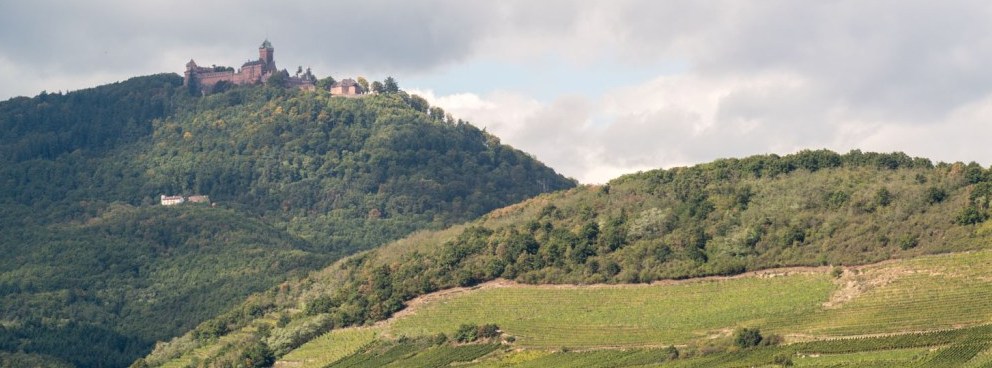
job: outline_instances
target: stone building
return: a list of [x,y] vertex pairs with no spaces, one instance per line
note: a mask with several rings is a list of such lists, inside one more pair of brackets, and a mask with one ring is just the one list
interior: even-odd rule
[[349,78],[337,82],[333,84],[330,88],[330,92],[332,95],[347,96],[354,96],[362,94],[364,92],[360,84],[354,80]]
[[181,195],[175,196],[171,196],[161,195],[160,199],[163,206],[174,205],[181,204],[185,202],[185,198]]

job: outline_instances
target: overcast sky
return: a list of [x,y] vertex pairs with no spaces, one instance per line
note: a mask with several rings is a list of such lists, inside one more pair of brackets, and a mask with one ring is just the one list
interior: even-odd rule
[[984,1],[630,1],[202,1],[31,1],[0,2],[0,99],[49,91],[73,90],[158,72],[180,72],[191,57],[202,65],[238,65],[257,56],[257,47],[266,37],[273,43],[279,68],[311,67],[318,76],[383,78],[392,75],[403,88],[496,135],[565,174],[586,183],[600,183],[624,173],[765,153],[787,154],[803,149],[899,151],[936,160],[992,163],[992,2]]

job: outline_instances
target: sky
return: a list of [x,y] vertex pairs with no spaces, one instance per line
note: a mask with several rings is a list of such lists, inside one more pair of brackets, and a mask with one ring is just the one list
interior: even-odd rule
[[317,76],[383,78],[390,75],[406,90],[485,130],[581,183],[602,183],[625,173],[702,163],[722,158],[826,148],[843,153],[853,149],[883,152],[899,151],[939,161],[992,162],[992,1],[884,1],[856,0],[668,1],[664,0],[512,1],[440,0],[412,1],[191,1],[32,0],[0,2],[0,99],[79,89],[160,72],[181,73],[191,57],[201,65],[238,65],[257,56],[257,47],[266,38],[274,44],[276,64],[282,68],[310,67]]

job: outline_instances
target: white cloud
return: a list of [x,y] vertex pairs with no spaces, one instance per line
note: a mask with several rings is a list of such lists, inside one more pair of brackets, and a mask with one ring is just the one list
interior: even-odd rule
[[[190,56],[199,62],[238,65],[268,32],[278,48],[276,59],[285,68],[312,61],[315,72],[337,76],[368,75],[418,76],[425,98],[501,137],[503,141],[529,152],[557,170],[586,182],[602,182],[623,172],[696,163],[723,157],[814,148],[902,151],[938,159],[992,162],[992,152],[983,141],[992,101],[992,21],[992,4],[981,1],[910,2],[900,1],[806,1],[776,0],[761,2],[675,0],[543,1],[468,2],[453,0],[406,2],[375,1],[314,3],[298,0],[277,3],[253,1],[199,3],[195,1],[123,3],[106,0],[79,5],[42,0],[0,4],[0,83],[0,98],[96,84],[159,71],[178,71]],[[485,66],[462,70],[538,70],[492,89],[493,80],[505,75],[457,75],[466,89],[435,97],[428,89],[452,91],[444,86],[424,85],[425,75],[440,75],[474,62]],[[574,70],[593,75],[574,75],[578,80],[603,81],[602,75],[627,77],[608,86],[561,83],[557,70]],[[629,83],[631,69],[645,70],[652,78]],[[559,88],[540,97],[527,84]],[[195,9],[182,16],[161,16],[173,9]],[[659,65],[685,65],[672,72]],[[513,64],[513,68],[494,68],[490,65]]]
[[991,157],[983,141],[992,130],[985,122],[992,118],[992,97],[955,110],[931,124],[914,124],[901,121],[874,121],[872,112],[851,111],[842,101],[832,100],[802,75],[788,73],[765,73],[746,78],[708,78],[697,75],[664,76],[641,84],[609,91],[595,99],[564,97],[545,104],[506,91],[483,96],[467,94],[440,97],[426,92],[426,99],[457,116],[487,127],[507,143],[534,154],[541,160],[565,174],[587,183],[601,183],[624,173],[703,162],[719,158],[768,153],[786,154],[806,148],[828,148],[843,152],[856,148],[881,151],[900,151],[945,160],[980,160],[987,163]]

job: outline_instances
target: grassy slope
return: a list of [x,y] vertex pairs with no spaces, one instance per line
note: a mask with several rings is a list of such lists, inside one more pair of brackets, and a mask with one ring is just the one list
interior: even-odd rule
[[670,286],[633,285],[629,286],[563,288],[539,286],[524,286],[486,289],[468,293],[418,309],[413,315],[396,321],[390,330],[395,334],[412,336],[454,332],[461,323],[496,323],[505,332],[517,338],[517,345],[524,347],[549,348],[568,346],[574,348],[656,346],[688,341],[739,325],[766,325],[770,316],[785,319],[800,319],[813,313],[821,301],[828,297],[832,285],[825,274],[820,275],[780,277],[766,280],[750,278],[711,282],[707,281]]
[[[699,280],[672,285],[616,285],[616,286],[557,287],[544,285],[502,285],[431,297],[413,311],[374,329],[386,336],[429,336],[437,333],[451,333],[462,323],[497,323],[506,334],[517,337],[514,346],[526,350],[547,351],[562,348],[624,348],[627,349],[647,346],[683,345],[684,352],[725,336],[736,327],[760,327],[766,333],[784,334],[790,340],[814,340],[865,335],[955,329],[992,323],[992,284],[984,280],[992,273],[992,250],[929,256],[850,269],[842,277],[833,280],[827,267],[798,273],[760,273],[759,275],[721,280]],[[974,358],[974,364],[989,361],[992,351],[984,351],[989,340],[959,344],[953,349],[947,347],[939,338],[920,343],[927,347],[888,348],[871,351],[872,343],[854,344],[854,352],[815,354],[815,349],[793,357],[798,366],[829,366],[854,362],[885,361],[897,365],[929,359],[950,359],[953,354],[981,354]],[[630,352],[559,353],[556,356],[533,352],[504,353],[479,366],[500,366],[503,363],[529,361],[521,366],[592,364],[593,361],[614,361],[618,356],[638,361]],[[355,351],[352,344],[335,344],[336,337],[360,334],[366,343],[374,339],[369,328],[337,330],[300,348],[284,358],[285,361],[326,362]],[[677,364],[705,364],[710,356],[686,360]],[[781,350],[802,350],[802,342],[784,346]],[[643,354],[654,357],[662,354],[648,351]],[[934,352],[946,351],[942,358]]]
[[[992,323],[992,285],[986,276],[992,273],[992,250],[929,256],[851,269],[839,279],[831,279],[826,267],[809,274],[803,273],[771,277],[767,275],[714,281],[695,281],[672,285],[632,285],[565,287],[535,285],[483,288],[436,299],[419,306],[413,313],[393,321],[385,331],[395,335],[417,336],[452,332],[462,323],[497,323],[504,332],[517,337],[517,345],[529,348],[555,348],[564,346],[578,348],[682,344],[719,335],[738,327],[759,327],[764,331],[801,339],[936,330]],[[823,306],[827,302],[839,300],[843,295],[851,298],[837,305]]]

